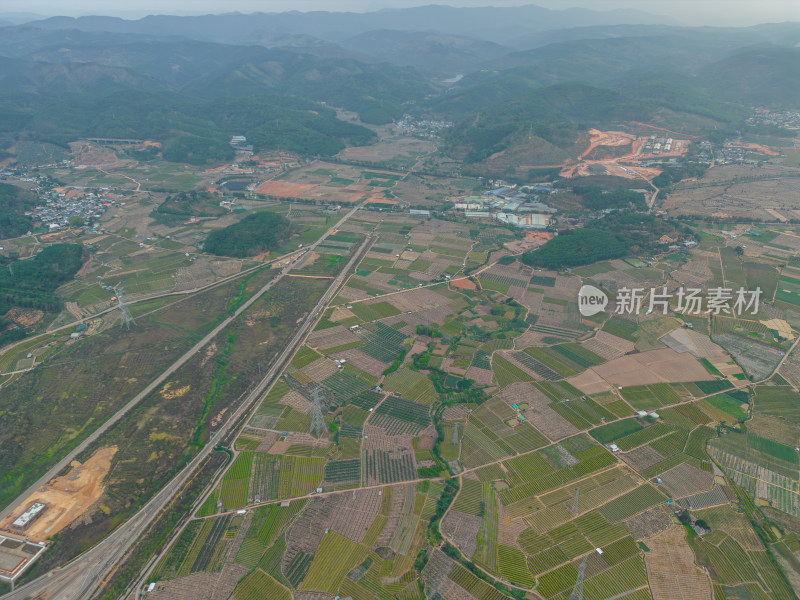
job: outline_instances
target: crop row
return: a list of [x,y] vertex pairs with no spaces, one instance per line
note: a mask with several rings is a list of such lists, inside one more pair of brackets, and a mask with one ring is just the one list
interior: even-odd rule
[[369,356],[385,363],[390,363],[394,361],[398,355],[401,349],[406,336],[398,331],[378,321],[375,331],[364,331],[360,336],[367,342],[360,350]]
[[665,500],[664,496],[656,489],[649,484],[645,484],[607,504],[599,509],[600,514],[601,514],[610,521],[620,521],[659,503]]
[[363,321],[372,321],[393,316],[400,314],[400,311],[393,305],[385,301],[368,304],[364,302],[355,303],[350,310]]
[[240,453],[236,458],[231,466],[225,474],[222,480],[243,479],[241,478],[249,479],[253,460],[253,452],[247,451]]
[[555,380],[562,379],[562,375],[539,360],[528,353],[519,351],[512,353],[511,356],[519,363],[546,380]]
[[519,549],[504,545],[499,545],[499,563],[501,574],[513,584],[530,589],[534,584],[534,580],[528,569],[525,556]]
[[332,531],[323,537],[301,587],[303,589],[324,591],[329,594],[333,594],[348,571],[358,564],[362,562],[368,553],[368,549]]
[[364,466],[366,475],[366,479],[373,479],[382,484],[393,483],[407,480],[416,479],[416,474],[414,468],[414,462],[411,453],[402,454],[398,456],[393,456],[388,452],[380,450],[371,450],[367,452]]
[[375,409],[375,414],[380,415],[386,415],[401,420],[407,421],[422,428],[427,427],[430,423],[429,407],[395,396],[389,396],[380,406]]
[[225,515],[214,520],[213,526],[204,541],[190,570],[192,573],[205,570],[209,564],[216,548],[227,528],[231,520],[231,515]]
[[605,362],[604,358],[596,354],[576,343],[568,343],[552,346],[550,350],[559,354],[573,363],[584,369]]
[[584,600],[601,600],[611,597],[621,597],[627,592],[644,586],[648,583],[646,570],[642,558],[636,555],[614,566],[587,580],[584,584]]
[[260,600],[264,598],[270,598],[270,600],[291,600],[291,593],[273,578],[261,569],[257,569],[241,581],[234,590],[233,597],[237,600]]
[[659,452],[666,457],[682,452],[684,448],[687,438],[687,433],[683,430],[679,430],[654,441],[650,445],[651,447]]
[[369,384],[348,373],[341,372],[337,372],[323,380],[322,383],[332,391],[337,402],[343,403],[350,398],[369,388]]
[[559,374],[559,378],[568,377],[574,375],[583,369],[567,360],[564,356],[545,347],[529,347],[524,352],[553,371]]
[[329,461],[325,466],[325,470],[324,481],[332,483],[337,483],[359,479],[361,472],[361,459],[350,459],[348,460],[341,460]]
[[648,385],[632,386],[627,387],[622,390],[623,397],[636,409],[651,410],[664,405],[680,403],[680,398],[670,385],[665,383],[657,383]]
[[480,273],[479,279],[482,281],[486,280],[487,281],[499,283],[511,287],[515,287],[526,288],[528,284],[526,280],[489,272]]
[[288,565],[285,573],[288,580],[294,588],[297,588],[302,581],[306,574],[314,557],[313,555],[300,550],[293,558]]
[[325,458],[310,458],[294,456],[281,456],[278,496],[282,498],[287,498],[305,495],[313,490],[323,478],[324,472]]
[[484,511],[483,506],[483,485],[478,481],[471,479],[463,479],[462,487],[455,501],[452,506],[453,510],[459,511],[477,516],[481,516]]
[[497,506],[496,492],[493,485],[483,485],[483,521],[478,532],[477,547],[474,557],[475,562],[480,564],[489,570],[496,573],[498,569],[498,544],[499,522],[499,512]]
[[664,423],[656,423],[654,424],[617,439],[616,443],[622,450],[627,451],[647,443],[657,438],[672,432],[676,430],[675,426],[671,426]]

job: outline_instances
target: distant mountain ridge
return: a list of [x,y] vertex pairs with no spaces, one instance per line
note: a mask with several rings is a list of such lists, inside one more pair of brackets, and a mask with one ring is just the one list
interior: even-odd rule
[[628,24],[670,24],[669,18],[635,10],[598,11],[579,8],[553,10],[534,5],[511,7],[458,8],[441,5],[428,6],[363,13],[318,11],[312,12],[255,13],[251,14],[232,13],[200,16],[182,16],[156,15],[134,20],[100,16],[72,17],[54,17],[28,23],[29,26],[46,29],[71,29],[157,35],[178,35],[201,40],[243,44],[254,43],[265,34],[305,34],[329,41],[339,42],[373,30],[422,31],[467,36],[499,43],[534,32],[571,27]]
[[[282,148],[313,156],[335,154],[346,144],[367,144],[376,136],[372,130],[336,119],[339,107],[357,113],[363,123],[381,126],[405,115],[454,121],[443,151],[470,164],[483,163],[506,148],[519,149],[533,140],[555,158],[569,151],[585,128],[653,119],[676,128],[686,124],[694,135],[734,135],[753,106],[797,109],[800,97],[800,26],[797,22],[741,28],[695,28],[658,24],[576,25],[587,19],[608,19],[610,14],[587,11],[551,11],[538,7],[466,9],[430,6],[377,13],[294,13],[189,17],[149,17],[134,21],[106,17],[58,18],[0,29],[0,150],[20,139],[38,139],[63,144],[82,136],[147,137],[173,143],[171,148],[213,160],[232,134],[245,134],[259,149]],[[542,30],[569,17],[571,28]],[[480,20],[486,26],[473,36]],[[508,43],[491,41],[502,36]]]

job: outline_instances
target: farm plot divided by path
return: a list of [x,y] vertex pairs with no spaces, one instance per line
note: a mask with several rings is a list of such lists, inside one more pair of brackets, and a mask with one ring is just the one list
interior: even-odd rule
[[325,459],[308,456],[275,455],[262,452],[242,452],[236,458],[233,464],[224,476],[219,488],[219,499],[224,510],[244,507],[253,502],[263,502],[273,499],[293,498],[307,494],[316,488],[322,480],[325,472]]
[[[226,510],[310,494],[301,507],[262,506],[244,523],[235,563],[250,570],[239,581],[233,597],[249,599],[258,585],[281,598],[288,591],[301,599],[323,594],[369,600],[419,600],[423,597],[501,599],[503,584],[533,590],[543,599],[567,598],[584,563],[584,597],[591,600],[665,598],[680,569],[706,565],[711,576],[748,589],[758,598],[782,592],[780,577],[737,506],[737,490],[754,496],[761,505],[795,515],[799,464],[793,449],[795,429],[768,425],[795,418],[793,390],[783,381],[751,391],[728,363],[719,336],[742,336],[743,323],[692,320],[696,332],[672,317],[583,319],[574,302],[580,282],[576,276],[535,270],[500,252],[483,229],[386,215],[362,214],[329,244],[331,255],[366,231],[377,238],[369,252],[236,442],[237,457],[201,513],[217,524],[216,503]],[[670,271],[672,259],[660,257],[655,265],[618,261],[581,269],[581,276],[622,285],[650,282]],[[427,542],[439,534],[487,575],[482,579]],[[688,544],[682,527],[673,524],[683,512],[706,521],[712,531]],[[182,570],[199,534],[211,535],[212,524],[194,525],[174,559]],[[467,285],[416,286],[466,267],[477,269]],[[680,593],[708,596],[712,588],[709,578],[696,568]],[[745,433],[718,434],[717,423],[732,425],[753,413],[760,406],[761,420]],[[309,435],[314,403],[323,403],[327,429],[319,438]],[[728,256],[731,277],[746,278],[748,272]]]

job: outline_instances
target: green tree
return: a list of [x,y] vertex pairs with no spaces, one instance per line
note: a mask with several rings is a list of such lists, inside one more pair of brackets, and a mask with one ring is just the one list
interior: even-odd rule
[[242,258],[273,250],[289,238],[293,232],[290,221],[281,215],[269,212],[259,212],[248,215],[240,222],[222,229],[213,231],[209,234],[204,244],[204,251],[220,256],[229,256]]

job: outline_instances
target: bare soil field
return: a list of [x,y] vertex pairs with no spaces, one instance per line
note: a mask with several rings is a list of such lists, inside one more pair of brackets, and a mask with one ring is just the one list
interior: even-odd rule
[[722,346],[735,358],[737,363],[750,375],[757,381],[770,375],[782,358],[781,350],[766,343],[747,337],[730,333],[726,333],[714,336],[714,340]]
[[381,504],[381,495],[379,489],[369,489],[367,490],[355,490],[351,493],[332,495],[337,507],[332,511],[329,528],[355,542],[360,543],[378,512]]
[[664,485],[671,494],[671,496],[676,498],[695,494],[710,489],[714,483],[714,478],[711,472],[701,470],[686,463],[682,463],[660,475]]
[[558,440],[572,435],[578,431],[575,427],[548,406],[550,400],[538,390],[528,383],[515,383],[505,388],[500,395],[502,399],[507,405],[516,404],[520,406],[528,405],[522,412],[525,417],[534,427],[551,440]]
[[648,445],[644,445],[622,455],[622,459],[635,470],[640,472],[660,462],[666,458],[663,455]]
[[630,518],[623,523],[634,538],[638,540],[645,539],[655,535],[669,527],[672,522],[672,519],[661,506],[655,506]]
[[323,350],[337,347],[349,344],[354,342],[358,342],[360,338],[348,330],[341,326],[336,326],[321,330],[315,331],[309,335],[308,342],[309,346]]
[[296,390],[292,390],[280,399],[280,403],[289,406],[295,410],[304,414],[308,414],[312,407],[311,402]]
[[375,377],[380,377],[384,371],[389,367],[389,364],[380,361],[372,357],[357,349],[351,349],[336,353],[330,356],[338,360],[344,359],[357,368]]
[[688,261],[679,268],[671,273],[672,278],[685,287],[701,287],[712,278],[712,273],[709,267],[708,258],[704,257],[700,257]]
[[475,381],[476,384],[481,385],[491,385],[493,376],[492,371],[472,366],[466,371],[466,377]]
[[402,312],[421,312],[448,305],[452,300],[434,290],[429,288],[422,288],[392,295],[385,299]]
[[800,239],[797,235],[791,234],[780,234],[771,241],[770,243],[780,246],[786,246],[790,248],[795,251],[800,250]]
[[613,385],[621,386],[644,385],[662,382],[670,383],[702,380],[708,378],[708,374],[705,368],[691,355],[687,353],[680,354],[669,348],[652,350],[625,356],[591,368],[601,377]]
[[595,129],[589,129],[590,138],[588,148],[577,158],[582,159],[599,147],[604,146],[610,147],[633,146],[634,141],[636,141],[636,136],[625,132],[613,131],[602,131]]
[[787,381],[796,387],[800,387],[800,353],[793,351],[788,356],[779,370],[780,375],[784,377]]
[[18,308],[20,307],[14,307],[5,314],[4,318],[12,321],[16,324],[22,327],[32,327],[43,318],[44,314],[41,310]]
[[570,378],[565,381],[574,386],[584,393],[590,395],[609,391],[614,388],[596,372],[591,369],[589,369],[578,375]]
[[634,350],[634,343],[601,330],[596,332],[595,336],[582,344],[586,349],[608,360],[618,358]]
[[87,511],[102,495],[104,490],[103,479],[110,470],[112,458],[117,451],[116,445],[99,449],[83,464],[77,461],[72,461],[70,473],[57,477],[38,489],[13,510],[9,516],[0,524],[0,529],[12,532],[11,523],[36,501],[47,505],[43,513],[25,529],[25,535],[35,541],[44,541],[64,528]]
[[[793,210],[800,208],[800,191],[794,178],[796,171],[789,173],[783,165],[769,163],[761,167],[727,165],[710,169],[699,182],[675,191],[663,202],[663,208],[673,216],[682,214],[701,215],[714,215],[751,218],[763,218],[765,210],[771,209],[785,215]],[[742,178],[767,179],[760,181],[741,181]],[[780,177],[785,171],[789,177]],[[733,181],[738,177],[740,181]]]
[[[158,582],[153,592],[148,594],[149,598],[156,600],[210,600],[219,576],[218,574],[199,572],[171,580],[165,580]],[[241,569],[247,570],[246,566]]]
[[684,527],[674,525],[646,541],[650,551],[644,555],[653,600],[699,600],[712,598],[712,588],[708,575],[695,565],[693,552],[686,542]]
[[344,160],[382,162],[389,161],[399,156],[412,156],[431,152],[437,148],[432,142],[415,138],[398,137],[389,139],[382,139],[377,143],[367,146],[357,146],[345,148],[336,156]]
[[467,406],[460,404],[453,406],[447,406],[442,414],[442,418],[447,421],[462,420],[467,419],[471,411]]
[[303,432],[289,432],[282,441],[275,441],[277,438],[277,432],[271,432],[274,437],[267,437],[274,442],[268,448],[268,454],[285,454],[292,445],[302,445],[314,447],[328,447],[331,442],[326,439],[318,439],[310,434]]
[[673,331],[661,338],[661,341],[669,347],[679,353],[688,352],[696,357],[701,358],[713,359],[724,358],[727,360],[728,355],[723,348],[712,342],[708,336],[700,332],[684,328],[673,330]]
[[72,155],[72,166],[79,169],[116,168],[121,167],[129,163],[119,159],[113,149],[106,147],[99,147],[93,146],[89,141],[77,141],[69,144]]
[[465,556],[472,557],[475,553],[477,549],[477,537],[481,526],[483,522],[483,518],[454,510],[450,510],[442,521],[441,525],[441,529],[444,534],[451,539],[456,546],[460,549]]
[[[548,337],[552,337],[551,334],[530,330],[529,330],[524,333],[513,340],[515,350],[523,350],[529,347],[546,345],[543,338]],[[538,296],[538,304],[541,304],[542,295],[537,295],[527,294],[526,298],[520,303],[527,307],[532,312],[536,315],[536,309],[530,308],[533,300]]]
[[332,361],[326,358],[320,358],[302,368],[303,372],[313,381],[318,383],[338,371],[338,365]]

